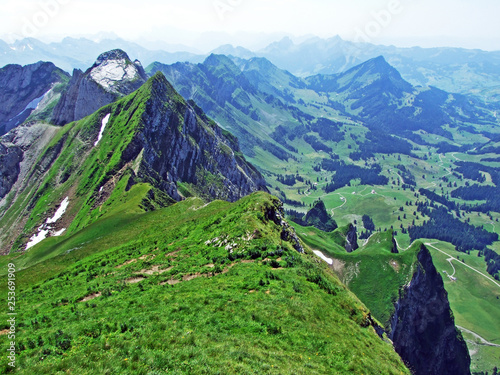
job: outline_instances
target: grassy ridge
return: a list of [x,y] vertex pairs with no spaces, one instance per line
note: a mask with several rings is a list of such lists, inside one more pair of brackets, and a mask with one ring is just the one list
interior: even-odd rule
[[400,254],[391,253],[392,245],[392,231],[374,234],[367,242],[359,239],[360,248],[354,252],[348,254],[344,248],[337,244],[341,242],[342,232],[342,227],[331,233],[322,232],[313,227],[304,227],[294,224],[299,237],[312,248],[322,251],[326,256],[336,258],[333,268],[344,284],[360,298],[378,320],[387,323],[394,312],[394,305],[399,295],[400,288],[411,280],[414,271],[413,267],[419,248],[419,243],[415,243],[411,248]]
[[[391,347],[379,339],[368,323],[368,311],[317,258],[295,252],[291,244],[280,240],[281,227],[267,217],[279,205],[276,199],[259,192],[233,204],[217,201],[205,206],[200,199],[190,199],[167,208],[144,214],[135,214],[134,221],[112,216],[104,220],[115,220],[113,231],[104,231],[96,238],[100,227],[97,223],[57,244],[43,242],[13,261],[27,268],[17,274],[18,291],[18,374],[53,374],[76,371],[80,374],[108,373],[137,374],[187,373],[191,374],[254,373],[322,374],[326,373],[409,374]],[[44,260],[51,245],[55,247],[56,258]],[[61,252],[69,246],[77,246],[72,252]],[[43,273],[48,264],[57,266]],[[2,357],[2,371],[8,370]]]

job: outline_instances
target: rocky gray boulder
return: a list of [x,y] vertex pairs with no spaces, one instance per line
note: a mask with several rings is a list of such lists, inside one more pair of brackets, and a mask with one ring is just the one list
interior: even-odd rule
[[135,91],[147,81],[147,76],[142,66],[139,61],[132,62],[128,56],[124,51],[117,49],[101,54],[91,68],[88,69],[85,73],[80,70],[74,70],[72,78],[68,87],[55,109],[52,120],[54,124],[61,125],[81,119],[95,112],[100,108],[117,100]]

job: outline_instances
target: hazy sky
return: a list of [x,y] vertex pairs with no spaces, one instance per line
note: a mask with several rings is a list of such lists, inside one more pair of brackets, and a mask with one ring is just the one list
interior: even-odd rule
[[0,16],[0,36],[5,39],[29,36],[44,40],[56,40],[66,36],[78,36],[109,32],[130,40],[159,40],[174,44],[184,44],[207,51],[223,43],[239,44],[251,48],[258,48],[284,35],[299,37],[315,35],[322,37],[331,37],[337,35],[349,40],[363,40],[378,44],[394,44],[400,46],[456,46],[494,50],[500,50],[500,0],[273,0],[54,0],[0,0],[2,5]]

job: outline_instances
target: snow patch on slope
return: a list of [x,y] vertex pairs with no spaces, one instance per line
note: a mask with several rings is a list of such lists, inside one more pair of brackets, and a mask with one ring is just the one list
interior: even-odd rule
[[69,204],[69,197],[66,197],[61,203],[58,209],[52,218],[47,219],[46,222],[48,224],[56,223],[62,216],[66,211],[67,208]]
[[[22,116],[26,111],[33,111],[37,109],[38,109],[40,102],[50,93],[52,89],[51,89],[39,97],[34,99],[29,103],[27,105],[22,111],[8,121],[11,121],[17,118]],[[17,122],[15,126],[19,125],[20,121],[17,121]]]
[[29,103],[26,107],[20,114],[29,109],[33,109],[34,110],[38,108],[39,104],[44,98],[45,96],[49,94],[49,93],[52,89],[48,90],[48,91],[38,98],[36,98]]
[[27,250],[32,247],[39,243],[46,238],[49,233],[49,230],[39,230],[39,232],[31,237],[30,239],[30,243],[29,241],[26,246],[26,250]]
[[103,118],[101,128],[98,137],[97,141],[94,143],[94,147],[97,146],[97,145],[102,138],[103,134],[104,131],[106,127],[108,122],[109,122],[110,116],[112,114],[108,114]]
[[56,232],[52,225],[56,223],[63,216],[66,211],[69,204],[69,197],[67,197],[60,203],[59,207],[53,216],[53,217],[47,219],[45,223],[41,225],[38,229],[38,233],[34,234],[30,239],[26,246],[26,250],[27,250],[39,243],[48,237],[53,236],[59,236],[63,234],[66,229],[64,228]]
[[124,59],[117,60],[108,60],[93,69],[90,74],[92,79],[98,83],[108,91],[112,91],[113,87],[117,82],[126,81],[131,81],[137,78],[138,74],[136,66]]
[[318,251],[313,251],[314,254],[319,257],[323,260],[330,265],[334,264],[333,263],[333,260],[325,256],[322,252]]

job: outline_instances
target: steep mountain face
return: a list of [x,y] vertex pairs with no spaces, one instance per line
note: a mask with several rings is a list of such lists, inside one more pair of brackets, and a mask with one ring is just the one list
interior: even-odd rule
[[[159,177],[156,183],[172,197],[177,200],[181,198],[177,191],[177,180],[200,186],[211,199],[221,199],[234,201],[254,191],[265,189],[265,182],[256,169],[246,162],[240,152],[237,141],[229,133],[224,132],[212,121],[207,118],[199,108],[193,107],[182,100],[162,74],[158,72],[149,83],[153,94],[150,100],[146,103],[142,121],[150,126],[144,126],[141,133],[137,134],[128,149],[132,152],[127,158],[134,159],[142,152],[142,158],[139,176],[146,174]],[[172,97],[176,99],[175,108],[177,113],[165,108],[165,102],[172,101]],[[183,116],[183,121],[179,122],[178,115]]]
[[36,109],[46,104],[51,97],[55,95],[53,91],[58,84],[63,84],[68,81],[69,76],[64,72],[52,63],[44,62],[39,62],[28,66],[8,65],[0,70],[0,101],[2,105],[0,109],[0,136],[6,133],[25,121]]
[[93,113],[103,106],[111,103],[122,97],[127,95],[136,90],[148,79],[139,61],[132,62],[126,53],[121,50],[113,50],[100,55],[92,67],[88,69],[85,73],[79,70],[74,70],[72,78],[68,88],[63,94],[61,99],[54,110],[52,122],[58,125],[63,125],[80,119]]
[[410,283],[404,287],[396,304],[394,314],[391,320],[391,330],[390,337],[394,344],[396,350],[415,375],[470,375],[470,358],[467,346],[460,333],[455,327],[453,315],[451,311],[442,279],[433,265],[431,256],[427,248],[423,244],[417,256],[418,264]]
[[[245,160],[239,150],[237,141],[232,135],[223,131],[193,103],[189,104],[178,95],[162,74],[158,73],[134,93],[82,120],[58,129],[41,155],[26,167],[30,176],[37,176],[13,191],[11,198],[4,201],[0,223],[4,229],[1,239],[3,250],[23,248],[26,243],[66,230],[70,233],[85,227],[104,215],[119,210],[121,206],[143,210],[151,210],[194,195],[211,200],[218,199],[234,201],[257,190],[266,190],[265,181],[257,170]],[[65,197],[68,197],[62,220],[50,221]],[[12,185],[13,177],[9,176],[5,185]],[[19,207],[20,199],[28,203]],[[10,164],[19,162],[13,156]]]
[[340,228],[332,233],[313,231],[297,227],[297,233],[304,242],[323,252],[325,256],[334,258],[336,262],[330,263],[337,274],[346,284],[370,309],[374,317],[381,322],[388,336],[393,342],[395,349],[414,375],[470,374],[470,359],[467,346],[460,332],[455,327],[455,323],[441,275],[436,270],[429,250],[422,244],[417,242],[401,253],[393,253],[393,230],[375,234],[355,252],[347,253],[345,249],[345,228]]
[[295,101],[292,91],[304,86],[304,82],[288,73],[280,70],[264,59],[252,59],[248,61],[239,59],[231,59],[225,56],[217,55],[211,55],[201,64],[178,63],[171,65],[156,63],[151,65],[146,69],[150,75],[160,70],[174,86],[183,97],[194,100],[206,113],[212,117],[226,129],[230,131],[240,139],[243,152],[249,157],[254,156],[258,147],[283,160],[287,160],[291,156],[289,152],[277,142],[270,141],[269,136],[278,125],[291,125],[299,124],[299,120],[305,116],[299,109],[289,106]]
[[22,150],[18,147],[14,146],[8,147],[0,143],[0,199],[4,197],[11,189],[18,177],[20,170],[20,163],[22,160]]

